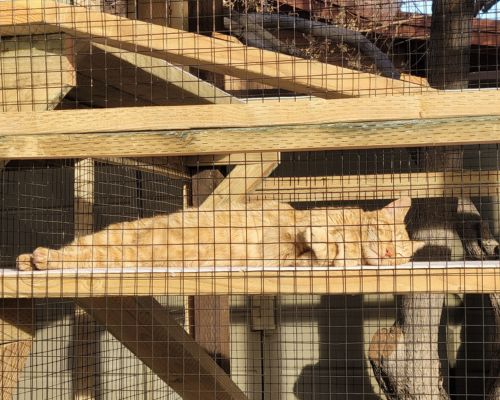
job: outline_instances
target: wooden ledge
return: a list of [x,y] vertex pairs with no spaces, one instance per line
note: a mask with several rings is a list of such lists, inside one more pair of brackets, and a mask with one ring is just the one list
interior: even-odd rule
[[190,272],[182,272],[178,269],[115,269],[47,271],[21,272],[11,269],[4,269],[0,274],[0,286],[1,296],[5,298],[59,298],[119,296],[192,295],[233,295],[310,294],[402,293],[432,292],[471,293],[491,293],[500,291],[500,261],[454,262],[416,263],[403,265],[396,267],[379,267],[367,266],[343,269],[335,268],[316,268],[312,270],[288,268],[276,269],[217,269],[217,271],[206,269]]

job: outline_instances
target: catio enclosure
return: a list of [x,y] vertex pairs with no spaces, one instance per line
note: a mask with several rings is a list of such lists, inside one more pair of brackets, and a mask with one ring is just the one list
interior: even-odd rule
[[257,400],[394,399],[411,400],[500,399],[500,103],[499,80],[500,12],[495,0],[436,0],[432,2],[392,0],[66,0],[0,0],[0,363],[1,399],[178,399]]

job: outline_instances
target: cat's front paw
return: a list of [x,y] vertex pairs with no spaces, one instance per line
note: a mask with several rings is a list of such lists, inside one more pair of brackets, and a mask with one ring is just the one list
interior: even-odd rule
[[31,261],[32,254],[26,253],[27,254],[22,254],[17,257],[16,262],[16,266],[18,270],[22,271],[26,271],[33,270],[32,259]]
[[57,250],[51,250],[47,248],[41,247],[37,247],[32,254],[31,259],[32,263],[36,269],[40,270],[55,269],[59,268],[58,263],[59,265],[58,254],[59,254]]

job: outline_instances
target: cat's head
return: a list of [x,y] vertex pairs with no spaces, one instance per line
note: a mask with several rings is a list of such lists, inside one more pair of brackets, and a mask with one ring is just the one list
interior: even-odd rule
[[373,265],[395,265],[409,262],[413,254],[424,246],[425,242],[411,240],[405,226],[404,220],[411,206],[411,198],[404,197],[392,202],[380,210],[365,213],[365,229],[362,229],[362,247],[363,257],[368,264]]

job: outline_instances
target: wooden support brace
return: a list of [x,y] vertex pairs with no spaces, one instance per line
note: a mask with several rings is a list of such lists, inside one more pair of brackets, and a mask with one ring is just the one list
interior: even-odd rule
[[0,302],[0,379],[0,398],[3,400],[11,400],[15,391],[20,374],[25,365],[32,348],[36,322],[34,301],[30,299],[13,299],[7,300],[5,299]]
[[[172,96],[171,102],[175,102],[178,99],[190,99],[194,102],[200,103],[220,104],[241,103],[241,101],[226,92],[207,82],[202,80],[181,68],[161,59],[153,57],[147,54],[133,52],[118,48],[94,42],[93,46],[114,58],[128,63],[138,68],[148,74],[168,84],[177,90]],[[154,88],[148,87],[145,94],[138,93],[137,84],[133,79],[130,86],[123,81],[122,75],[106,74],[103,78],[107,84],[111,84],[123,91],[135,96],[140,95],[146,100],[151,97],[151,94]],[[92,71],[92,77],[96,77],[95,76],[98,71]],[[97,57],[93,52],[92,57]],[[82,69],[88,73],[91,71]],[[107,73],[104,69],[102,72]]]
[[220,208],[225,206],[229,206],[231,202],[242,202],[246,201],[246,196],[250,193],[257,187],[262,184],[262,180],[270,174],[280,164],[277,162],[262,162],[264,163],[238,165],[233,169],[219,185],[215,188],[213,192],[200,206],[201,209]]
[[129,349],[161,379],[165,382],[185,400],[214,399],[243,400],[247,398],[230,378],[169,314],[164,308],[151,297],[119,297],[117,298],[94,298],[80,299],[79,304],[98,322],[107,328],[109,332]]

